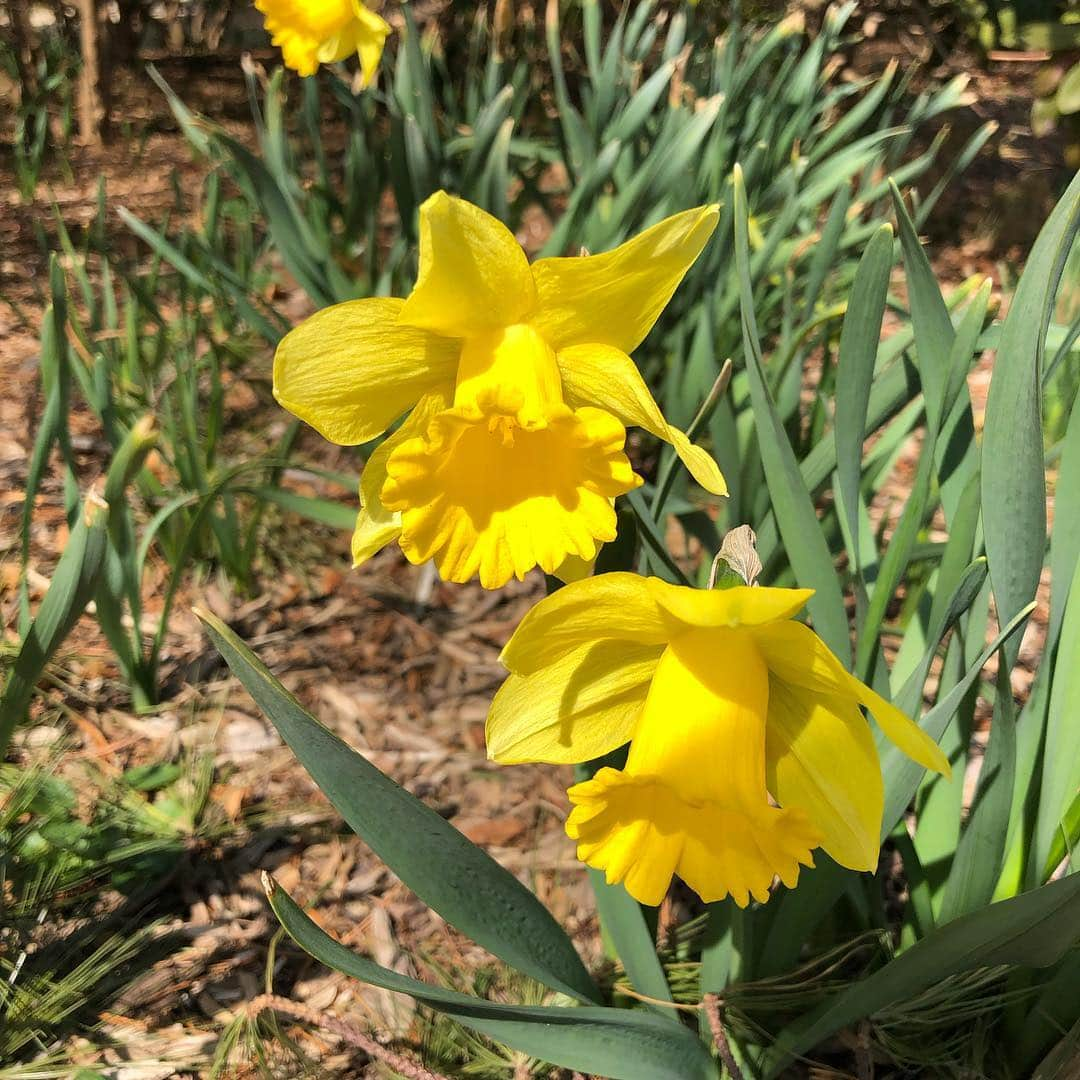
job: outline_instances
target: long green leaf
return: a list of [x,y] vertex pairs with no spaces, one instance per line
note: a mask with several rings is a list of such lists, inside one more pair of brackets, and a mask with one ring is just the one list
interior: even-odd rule
[[754,312],[754,300],[749,267],[748,210],[741,170],[736,167],[734,178],[735,232],[736,261],[739,280],[744,348],[753,410],[757,425],[759,446],[769,492],[780,531],[799,584],[816,590],[808,605],[816,631],[846,667],[850,667],[850,648],[847,619],[838,578],[809,493],[768,387]]
[[[603,931],[609,938],[635,990],[659,1001],[673,1001],[671,991],[657,953],[655,941],[650,931],[640,904],[629,895],[621,884],[609,885],[601,871],[589,868],[589,877],[592,884]],[[673,1010],[657,1007],[656,1011],[670,1020],[676,1020]]]
[[1034,867],[1044,875],[1053,871],[1048,864],[1056,840],[1060,837],[1067,812],[1080,787],[1080,559],[1075,567],[1059,639],[1055,653],[1044,657],[1043,663],[1054,662],[1042,765],[1042,779],[1034,841]]
[[866,248],[855,275],[840,338],[835,401],[835,434],[838,484],[853,548],[853,563],[857,570],[860,566],[858,515],[863,443],[868,405],[893,259],[893,234],[890,225],[884,224],[877,231]]
[[794,1056],[806,1054],[834,1033],[897,1002],[910,999],[949,976],[978,968],[1011,965],[1046,967],[1055,963],[1080,937],[1080,874],[1076,874],[962,917],[932,933],[873,975],[852,985],[814,1011],[785,1028],[766,1057],[764,1076],[774,1078]]
[[107,545],[108,505],[92,493],[86,500],[55,569],[48,589],[24,637],[0,699],[0,762],[4,758],[16,725],[25,717],[35,687],[47,664],[82,613],[94,593]]
[[267,886],[269,901],[288,934],[310,955],[335,970],[384,989],[410,995],[423,1004],[453,1017],[463,1024],[532,1057],[579,1072],[624,1080],[717,1080],[717,1071],[705,1046],[689,1030],[667,1022],[651,1013],[600,1007],[518,1006],[491,1002],[459,992],[427,984],[382,967],[354,953],[317,926],[274,881]]
[[[940,741],[945,729],[952,721],[958,708],[985,665],[994,653],[1013,637],[1027,619],[1036,604],[1032,602],[1011,619],[969,667],[961,680],[923,717],[920,726],[935,742]],[[912,761],[891,744],[882,751],[882,769],[885,782],[885,805],[882,828],[883,839],[892,831],[914,796],[925,772],[924,767]]]
[[939,923],[945,923],[991,902],[1005,856],[1016,766],[1016,710],[1004,657],[999,653],[997,689],[989,743],[980,769],[979,780],[966,825],[960,837],[941,904]]
[[[986,405],[982,453],[982,509],[988,562],[999,618],[1006,621],[1035,595],[1042,569],[1046,537],[1046,502],[1042,424],[1042,370],[1046,336],[1061,275],[1080,224],[1080,176],[1079,172],[1038,236],[1003,324]],[[1007,651],[1008,667],[1013,667],[1019,650],[1018,639]]]
[[427,806],[391,780],[307,713],[242,641],[222,621],[209,613],[197,611],[214,643],[236,675],[347,823],[410,888],[452,925],[510,965],[556,989],[585,1000],[597,1000],[597,990],[567,936],[535,896],[512,875]]

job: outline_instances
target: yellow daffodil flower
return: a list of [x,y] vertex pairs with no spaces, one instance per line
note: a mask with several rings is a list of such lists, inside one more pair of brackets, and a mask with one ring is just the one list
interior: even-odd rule
[[794,887],[801,865],[812,866],[816,846],[847,868],[872,871],[877,863],[883,808],[883,782],[874,738],[859,706],[866,706],[886,736],[917,763],[948,776],[950,766],[939,748],[914,722],[849,673],[810,628],[792,619],[813,591],[745,586],[706,592],[625,573],[612,573],[570,584],[542,601],[524,619],[501,655],[511,674],[493,701],[487,727],[489,755],[498,762],[585,762],[630,743],[624,769],[600,768],[592,778],[571,788],[567,830],[584,862],[605,872],[609,883],[621,882],[639,902],[657,905],[676,874],[708,902],[730,895],[740,905],[767,899],[774,876]]
[[429,198],[420,209],[419,277],[408,300],[376,298],[341,303],[317,313],[282,339],[274,362],[274,391],[278,401],[333,442],[349,446],[374,439],[410,408],[404,423],[370,456],[360,482],[361,507],[352,548],[357,565],[394,540],[416,565],[433,558],[442,578],[461,583],[478,574],[483,587],[496,588],[540,565],[549,574],[592,561],[601,543],[615,539],[616,520],[611,500],[641,484],[624,453],[625,425],[636,425],[671,443],[699,484],[716,495],[727,491],[716,462],[665,420],[628,354],[641,343],[714,230],[718,215],[715,206],[689,210],[664,220],[609,253],[581,257],[541,259],[531,266],[510,230],[483,210],[440,192]]
[[374,78],[390,27],[382,18],[364,6],[361,0],[255,0],[255,7],[265,15],[265,23],[273,44],[281,49],[284,63],[302,76],[314,75],[320,64],[340,61],[355,53],[359,56],[364,84],[370,83]]

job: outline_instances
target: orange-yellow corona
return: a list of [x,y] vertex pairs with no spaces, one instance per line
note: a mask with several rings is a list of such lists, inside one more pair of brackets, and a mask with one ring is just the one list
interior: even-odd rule
[[281,49],[284,63],[302,76],[314,75],[321,63],[337,62],[355,54],[359,56],[364,84],[370,83],[374,78],[390,27],[384,20],[357,0],[255,0],[255,7],[264,14],[266,27],[274,44]]

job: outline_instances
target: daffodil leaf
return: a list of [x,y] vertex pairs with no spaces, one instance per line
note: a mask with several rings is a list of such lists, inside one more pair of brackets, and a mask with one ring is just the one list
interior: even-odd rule
[[280,487],[263,486],[251,489],[251,494],[260,501],[274,504],[284,509],[307,519],[338,529],[351,532],[356,527],[357,507],[326,499],[303,495]]
[[0,762],[4,759],[14,728],[24,718],[35,687],[47,664],[81,615],[96,588],[108,544],[108,507],[102,500],[89,497],[78,516],[36,615],[28,626],[0,697]]
[[[744,348],[753,411],[757,423],[758,441],[768,487],[780,532],[799,586],[816,589],[808,605],[817,633],[846,667],[850,667],[850,644],[847,619],[838,578],[808,490],[767,384],[754,313],[754,296],[750,277],[746,194],[741,172],[737,168],[734,181],[736,263],[740,287]],[[763,561],[767,556],[764,545],[760,545]]]
[[539,1060],[580,1072],[623,1080],[716,1080],[717,1071],[704,1044],[688,1029],[647,1012],[598,1007],[519,1006],[492,1002],[443,987],[429,985],[375,964],[334,939],[314,923],[275,881],[267,887],[270,904],[289,935],[311,956],[335,970],[380,988],[409,995],[428,1007],[451,1016],[464,1025]]
[[951,975],[978,968],[1006,965],[1047,967],[1055,963],[1080,937],[1080,874],[1074,874],[1040,888],[971,913],[930,934],[874,974],[855,983],[782,1031],[765,1057],[763,1075],[771,1080],[797,1055],[806,1054],[836,1032],[865,1017],[872,1016],[898,1002],[909,1000]]
[[1000,653],[996,696],[989,743],[981,765],[978,783],[967,820],[959,839],[942,900],[938,922],[943,924],[990,903],[1003,865],[1007,843],[1016,767],[1016,710],[1007,668]]
[[[1010,620],[968,668],[963,677],[921,720],[920,726],[936,742],[940,740],[946,728],[952,721],[958,708],[983,668],[997,650],[1003,646],[1023,626],[1035,605],[1032,601]],[[882,831],[882,840],[891,832],[911,801],[925,772],[924,767],[912,761],[891,745],[882,750],[882,770],[885,781],[885,798]]]
[[[1042,371],[1046,337],[1060,280],[1080,224],[1080,177],[1078,173],[1039,234],[1010,305],[1002,330],[986,406],[982,453],[982,507],[987,557],[999,619],[1009,619],[1035,595],[1044,562],[1046,535],[1046,500],[1042,416]],[[1015,663],[1021,642],[1012,642],[1006,653],[1009,668]]]
[[[1013,1076],[1031,1076],[1033,1080],[1060,1080],[1068,1075],[1066,1068],[1069,1063],[1080,1059],[1075,1055],[1080,1048],[1080,952],[1064,960],[1045,982],[1028,1007],[1026,1017],[1011,1039],[1008,1054]],[[1062,1052],[1055,1070],[1048,1067],[1054,1059],[1052,1051],[1043,1065],[1044,1073],[1031,1068],[1055,1043]],[[1064,1056],[1065,1050],[1071,1050],[1071,1056]],[[1068,1033],[1058,1042],[1063,1031]]]
[[230,667],[350,827],[371,847],[410,888],[453,926],[510,965],[555,989],[584,1000],[597,1000],[597,990],[565,932],[531,892],[512,875],[425,804],[403,789],[306,712],[243,642],[221,620],[205,612],[198,612],[210,637]]
[[[673,1001],[671,991],[657,953],[655,940],[649,929],[642,906],[628,894],[622,884],[611,885],[607,883],[603,872],[588,867],[588,874],[592,885],[603,932],[610,940],[618,959],[622,964],[633,987],[638,992],[658,1001]],[[670,1021],[678,1022],[673,1010],[655,1004],[652,1009]]]
[[[1080,786],[1080,559],[1075,565],[1056,653],[1056,664],[1053,671],[1046,725],[1045,748],[1042,760],[1042,779],[1034,840],[1033,867],[1043,878],[1054,870],[1050,856],[1061,834],[1066,813]],[[1043,663],[1049,663],[1052,655],[1048,653]]]
[[836,443],[837,476],[852,545],[852,562],[860,570],[858,511],[862,465],[862,452],[867,412],[893,260],[893,235],[891,227],[886,224],[880,227],[867,246],[857,268],[841,332],[836,382],[834,435]]

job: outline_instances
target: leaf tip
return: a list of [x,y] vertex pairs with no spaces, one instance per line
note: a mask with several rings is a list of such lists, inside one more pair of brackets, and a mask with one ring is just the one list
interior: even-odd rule
[[268,899],[272,898],[274,893],[278,887],[275,879],[268,871],[264,870],[260,872],[260,879],[262,887]]

